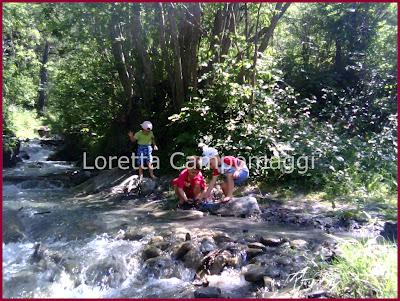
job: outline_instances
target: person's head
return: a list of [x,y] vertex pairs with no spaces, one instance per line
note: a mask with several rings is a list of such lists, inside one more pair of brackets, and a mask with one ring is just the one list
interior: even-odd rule
[[204,166],[208,166],[212,169],[216,169],[218,166],[219,159],[218,152],[215,148],[204,146],[203,148],[202,165]]
[[153,126],[151,122],[149,121],[144,121],[141,125],[143,131],[148,133],[152,130]]
[[201,170],[201,162],[199,157],[195,156],[191,156],[187,158],[187,161],[186,166],[190,175],[197,175]]

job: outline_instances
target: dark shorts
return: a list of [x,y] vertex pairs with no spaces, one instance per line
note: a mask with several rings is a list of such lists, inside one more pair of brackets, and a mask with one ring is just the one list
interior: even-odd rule
[[137,151],[137,156],[138,158],[136,160],[137,165],[142,166],[146,166],[150,163],[152,163],[152,146],[150,145],[139,145]]

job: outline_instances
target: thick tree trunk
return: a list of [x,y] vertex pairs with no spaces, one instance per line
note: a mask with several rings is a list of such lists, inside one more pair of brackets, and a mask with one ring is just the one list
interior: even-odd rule
[[171,34],[171,39],[173,51],[174,71],[175,93],[176,97],[175,98],[175,106],[179,110],[184,102],[184,91],[183,78],[181,56],[179,44],[179,33],[177,27],[176,21],[175,6],[171,2],[168,6],[168,14],[170,26]]
[[49,42],[46,40],[44,47],[41,63],[40,74],[40,79],[38,93],[37,107],[37,111],[39,114],[43,114],[45,110],[46,100],[46,89],[48,78],[47,70],[46,65],[48,61],[49,52],[50,52]]
[[169,55],[166,41],[167,39],[167,35],[165,30],[166,26],[166,24],[163,5],[162,3],[157,3],[156,5],[155,3],[156,9],[156,13],[158,14],[159,18],[159,39],[162,57],[163,62],[163,66],[162,67],[166,70],[169,83],[172,95],[172,99],[175,99],[175,84],[173,78],[174,74],[172,65],[170,63]]
[[292,3],[285,3],[283,6],[282,3],[277,3],[275,8],[275,12],[268,27],[264,29],[262,33],[260,33],[260,36],[262,36],[260,48],[259,46],[259,52],[264,52],[268,46],[269,42],[273,35],[273,33],[278,23],[278,22],[289,7]]
[[141,70],[143,70],[144,78],[144,83],[143,96],[147,104],[149,104],[152,102],[154,95],[154,79],[152,67],[152,63],[149,55],[146,49],[146,44],[145,40],[143,36],[143,28],[141,22],[141,7],[139,3],[134,3],[136,4],[132,4],[132,25],[130,30],[132,37],[133,45],[136,50],[140,62]]
[[115,12],[114,12],[111,18],[110,31],[111,40],[112,44],[112,53],[114,58],[115,64],[125,95],[127,99],[127,115],[129,115],[132,109],[133,105],[133,99],[134,91],[132,85],[132,79],[131,79],[127,68],[126,63],[122,42],[122,38],[120,35],[119,26],[119,22]]
[[180,30],[179,34],[180,38],[180,49],[182,64],[182,70],[184,90],[184,95],[188,95],[189,87],[195,86],[197,82],[197,68],[198,64],[197,57],[198,47],[200,39],[201,33],[200,23],[201,19],[201,8],[199,3],[188,4],[188,8],[180,25]]

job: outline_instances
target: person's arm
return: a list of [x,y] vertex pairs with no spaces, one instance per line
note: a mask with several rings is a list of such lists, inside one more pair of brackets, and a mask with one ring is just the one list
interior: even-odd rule
[[129,131],[128,134],[129,138],[131,142],[135,142],[137,140],[133,132],[131,131]]
[[153,149],[156,150],[158,150],[158,148],[156,144],[154,135],[153,134],[152,139]]
[[209,197],[210,197],[212,189],[214,188],[218,178],[218,175],[213,175],[213,176],[208,186],[208,189],[204,192],[202,193],[200,198],[205,199]]

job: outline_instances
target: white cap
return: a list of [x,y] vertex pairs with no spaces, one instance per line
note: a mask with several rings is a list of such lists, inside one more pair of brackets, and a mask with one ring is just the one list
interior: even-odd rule
[[144,129],[148,129],[152,130],[153,126],[151,122],[149,121],[144,121],[141,125],[142,128]]
[[203,166],[207,166],[208,165],[211,158],[217,156],[218,154],[218,153],[217,149],[210,147],[204,146],[203,149],[202,160],[202,164]]

